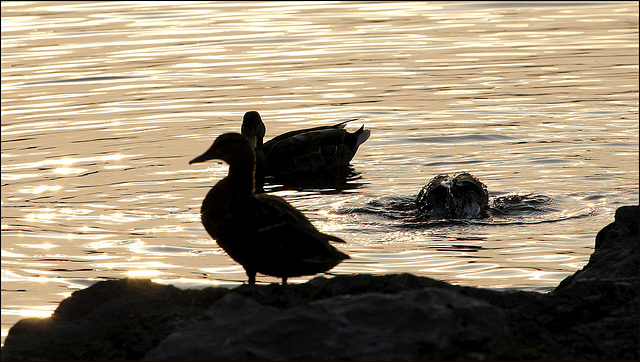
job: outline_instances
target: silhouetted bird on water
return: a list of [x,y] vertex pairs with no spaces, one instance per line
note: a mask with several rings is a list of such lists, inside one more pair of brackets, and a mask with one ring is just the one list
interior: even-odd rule
[[255,154],[247,138],[237,133],[229,133],[219,136],[207,151],[189,162],[191,164],[219,158],[229,164],[229,174],[210,190],[202,203],[201,212],[202,223],[207,231],[227,253],[230,257],[243,266],[248,276],[248,284],[255,284],[256,273],[282,278],[282,283],[286,284],[287,278],[326,272],[349,257],[332,246],[329,241],[345,243],[342,239],[319,232],[305,216],[282,198],[264,194],[255,195],[254,184]]
[[443,174],[437,176],[430,180],[430,182],[422,188],[416,199],[417,206],[422,215],[430,218],[465,219],[475,218],[483,216],[488,208],[488,194],[486,186],[475,177],[467,172],[462,172],[453,175],[453,177]]
[[277,136],[263,144],[266,128],[258,112],[254,111],[245,112],[241,129],[242,134],[247,137],[254,148],[257,156],[256,187],[261,190],[264,176],[272,176],[279,178],[295,178],[314,177],[341,168],[346,168],[356,153],[360,145],[370,137],[370,130],[365,130],[364,125],[356,131],[351,133],[344,129],[345,125],[353,119],[329,126],[322,126],[292,131]]

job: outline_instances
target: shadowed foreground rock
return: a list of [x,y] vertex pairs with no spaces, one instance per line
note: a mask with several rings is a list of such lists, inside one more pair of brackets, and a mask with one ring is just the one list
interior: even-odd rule
[[618,208],[615,222],[602,229],[596,238],[596,249],[585,267],[566,279],[552,292],[547,294],[519,291],[494,291],[485,289],[455,286],[428,278],[404,274],[378,276],[366,275],[341,276],[329,279],[320,277],[299,285],[241,286],[235,289],[211,288],[200,290],[183,290],[142,280],[123,280],[100,282],[62,301],[52,317],[44,319],[32,318],[21,320],[11,329],[2,350],[2,360],[124,360],[305,359],[387,360],[392,359],[545,359],[638,360],[638,206]]

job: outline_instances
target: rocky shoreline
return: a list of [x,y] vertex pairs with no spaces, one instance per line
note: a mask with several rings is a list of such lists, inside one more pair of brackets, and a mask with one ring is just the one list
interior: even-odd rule
[[76,292],[62,302],[50,318],[25,318],[12,327],[2,349],[2,360],[302,360],[377,360],[474,359],[639,360],[638,206],[625,206],[616,210],[615,221],[602,229],[595,239],[595,250],[586,266],[561,282],[555,290],[547,294],[521,291],[502,291],[456,286],[428,278],[407,274],[342,276],[331,278],[318,277],[299,285],[243,285],[235,289],[213,288],[186,290],[137,279],[106,281]]

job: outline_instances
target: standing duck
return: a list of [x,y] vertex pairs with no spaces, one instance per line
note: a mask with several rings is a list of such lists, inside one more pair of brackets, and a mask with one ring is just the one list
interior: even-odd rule
[[488,206],[488,194],[486,186],[475,177],[467,172],[461,172],[455,174],[451,177],[445,174],[441,174],[431,179],[429,183],[423,187],[416,199],[416,203],[419,211],[422,215],[431,218],[464,219],[476,218],[484,216]]
[[258,162],[257,173],[258,185],[262,176],[267,175],[284,178],[316,175],[341,168],[346,168],[361,144],[365,142],[370,136],[370,130],[365,130],[364,125],[356,131],[351,133],[344,129],[345,125],[353,119],[329,126],[322,126],[292,131],[280,135],[263,144],[263,138],[266,132],[265,126],[258,112],[252,111],[245,113],[241,130],[255,148]]
[[286,284],[288,278],[326,272],[349,257],[332,246],[328,241],[345,243],[343,239],[319,232],[302,213],[280,197],[263,194],[255,194],[254,185],[255,154],[248,139],[237,133],[229,133],[219,136],[207,151],[189,162],[191,164],[214,159],[224,160],[229,166],[229,173],[210,190],[202,203],[201,212],[202,223],[207,231],[225,251],[229,256],[244,267],[250,284],[255,284],[256,273],[282,278],[282,285]]

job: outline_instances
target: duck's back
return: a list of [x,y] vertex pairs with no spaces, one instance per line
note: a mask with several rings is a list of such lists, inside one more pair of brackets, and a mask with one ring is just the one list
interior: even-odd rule
[[291,131],[284,133],[273,138],[269,141],[264,144],[266,145],[270,145],[278,142],[283,141],[301,134],[312,132],[324,131],[334,129],[343,129],[347,123],[356,119],[352,119],[334,125],[326,126],[321,126],[310,128]]
[[310,174],[347,166],[355,154],[360,144],[368,139],[370,132],[362,128],[352,134],[341,128],[328,128],[326,129],[300,133],[284,138],[277,138],[266,143],[263,147],[268,167],[271,173],[276,175],[287,176],[298,174]]
[[445,174],[438,175],[432,179],[427,185],[422,188],[416,199],[418,210],[424,215],[434,218],[471,218],[482,217],[488,207],[488,194],[486,186],[475,177],[467,172],[460,172],[451,177]]

